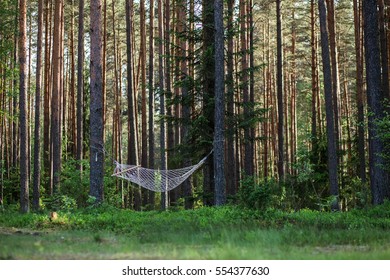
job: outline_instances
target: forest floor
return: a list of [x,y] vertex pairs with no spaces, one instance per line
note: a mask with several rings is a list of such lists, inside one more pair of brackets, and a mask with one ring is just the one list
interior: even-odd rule
[[189,211],[139,212],[109,208],[82,210],[71,212],[59,212],[58,220],[50,221],[47,214],[20,214],[15,211],[0,212],[0,259],[288,259],[390,259],[390,202],[384,205],[366,210],[357,210],[341,213],[332,213],[304,210],[297,212],[284,212],[276,210],[258,211],[241,209],[236,207],[204,208]]

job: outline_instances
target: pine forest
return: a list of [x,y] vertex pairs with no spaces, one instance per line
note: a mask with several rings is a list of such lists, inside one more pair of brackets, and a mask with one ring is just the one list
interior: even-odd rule
[[[3,209],[15,207],[22,212],[92,207],[105,205],[138,211],[173,209],[198,209],[206,206],[239,205],[252,209],[279,209],[283,211],[306,209],[344,212],[385,203],[390,197],[390,80],[390,1],[386,0],[171,0],[0,0],[0,202]],[[161,184],[164,178],[173,182],[182,178],[174,189],[156,192],[141,186]],[[127,171],[117,166],[127,166],[128,181],[113,175]],[[174,175],[180,170],[184,170],[182,175]]]

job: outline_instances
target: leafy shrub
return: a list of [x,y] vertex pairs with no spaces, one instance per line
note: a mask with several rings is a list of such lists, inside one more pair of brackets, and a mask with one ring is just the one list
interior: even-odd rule
[[245,176],[243,180],[240,182],[240,186],[238,194],[240,204],[245,208],[254,209],[264,210],[269,206],[270,202],[271,193],[269,188],[265,185],[261,185],[256,182],[256,177],[252,176]]
[[75,199],[66,195],[58,194],[59,195],[54,195],[50,197],[43,200],[44,204],[45,204],[45,208],[52,211],[60,211],[58,210],[69,211],[74,210],[77,208],[77,204]]

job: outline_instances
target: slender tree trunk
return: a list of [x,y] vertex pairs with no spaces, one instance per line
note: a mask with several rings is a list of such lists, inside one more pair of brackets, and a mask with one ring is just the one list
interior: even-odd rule
[[282,181],[284,180],[285,167],[284,166],[284,133],[283,100],[283,59],[282,40],[281,7],[281,0],[277,0],[276,3],[277,25],[277,87],[278,109],[278,170],[279,180]]
[[[150,0],[149,19],[149,88],[149,122],[148,126],[149,132],[149,140],[148,138],[149,146],[149,165],[148,163],[149,168],[154,169],[155,155],[155,151],[154,147],[155,143],[154,130],[154,78],[153,80],[154,72],[154,5],[154,0]],[[151,207],[154,207],[154,192],[149,192],[149,199],[148,203],[149,203]]]
[[63,0],[56,0],[55,3],[54,20],[53,53],[52,57],[53,65],[53,82],[51,106],[52,111],[51,114],[51,131],[52,153],[53,193],[58,193],[60,188],[61,157],[61,99],[62,95],[61,91],[63,78],[61,75],[61,68],[63,57],[61,56],[61,52],[63,41],[61,40],[62,26],[61,24],[63,4]]
[[233,41],[234,37],[233,14],[234,4],[234,0],[229,0],[227,4],[228,5],[228,9],[227,44],[227,77],[226,81],[227,87],[227,116],[226,149],[227,147],[226,156],[226,170],[225,174],[226,178],[226,195],[235,195],[237,188],[236,184],[237,180],[236,167],[235,147],[234,138],[235,133],[234,114],[234,66],[233,61],[234,43]]
[[338,210],[339,208],[338,201],[338,186],[336,144],[334,125],[334,119],[332,101],[332,81],[330,61],[329,45],[327,28],[326,15],[326,8],[324,0],[318,0],[319,10],[320,23],[321,37],[322,59],[323,63],[324,85],[325,94],[326,110],[327,138],[327,145],[329,181],[330,183],[330,194],[336,197],[337,200],[333,202],[331,206],[332,210]]
[[318,163],[318,157],[317,153],[318,153],[317,119],[316,112],[317,114],[316,101],[318,93],[317,80],[317,62],[316,55],[317,57],[315,26],[315,0],[311,0],[311,77],[312,95],[311,126],[312,148],[312,160],[314,164]]
[[39,210],[40,186],[40,174],[41,176],[40,167],[40,150],[41,128],[40,123],[41,101],[41,82],[42,50],[42,45],[43,11],[44,0],[39,0],[38,5],[38,25],[37,48],[36,85],[35,98],[35,116],[34,139],[34,165],[33,188],[33,201],[32,206],[35,211]]
[[329,40],[330,44],[331,64],[332,85],[333,105],[335,128],[336,146],[337,151],[340,149],[341,137],[340,121],[339,112],[340,112],[339,105],[340,88],[338,58],[338,54],[336,38],[336,25],[335,21],[334,0],[326,0],[327,7],[328,31]]
[[27,130],[27,69],[26,59],[27,45],[26,39],[27,27],[27,21],[26,17],[27,11],[27,5],[25,0],[19,0],[19,45],[18,43],[19,50],[19,113],[20,135],[20,209],[23,214],[29,212],[29,179],[28,171],[29,161],[27,153],[27,144],[28,139]]
[[[134,165],[138,165],[138,144],[136,130],[136,101],[133,89],[133,50],[132,52],[133,42],[132,38],[133,34],[133,28],[132,24],[133,20],[133,0],[126,0],[126,27],[127,57],[127,96],[128,104],[127,102],[128,112],[128,160],[128,164]],[[140,196],[141,196],[139,188],[134,189],[134,198],[135,204],[140,204]]]
[[[214,0],[205,0],[203,3],[203,22],[204,26],[203,33],[203,67],[202,71],[203,79],[203,92],[204,96],[203,105],[203,111],[209,125],[205,129],[206,137],[207,141],[212,141],[214,126],[214,103],[213,99],[214,95],[215,68],[214,57],[214,45],[215,41],[214,36]],[[206,161],[204,167],[204,191],[205,195],[204,200],[204,204],[209,206],[214,204],[214,169],[213,158],[209,157]],[[206,153],[212,149],[212,144],[206,146]]]
[[90,109],[90,139],[91,143],[90,154],[90,195],[96,198],[96,203],[100,203],[103,202],[104,196],[103,187],[104,165],[104,159],[102,149],[103,143],[103,116],[102,71],[102,5],[101,0],[92,0],[90,12],[91,18],[90,28],[91,46],[91,57],[90,70],[91,74],[90,89],[91,94]]
[[45,55],[44,78],[44,102],[43,107],[44,111],[43,134],[43,151],[44,173],[48,180],[46,183],[46,193],[50,195],[52,194],[52,187],[51,180],[52,176],[51,171],[50,152],[51,154],[50,145],[50,115],[51,83],[51,46],[51,41],[50,37],[51,31],[51,0],[45,0]]
[[225,162],[224,155],[224,117],[225,113],[224,98],[224,37],[223,10],[223,1],[221,0],[214,1],[215,33],[215,117],[214,140],[214,159],[215,181],[215,205],[223,205],[226,199],[225,190],[225,181],[224,166]]
[[371,183],[372,200],[374,205],[383,203],[384,199],[389,197],[388,175],[382,167],[385,163],[382,154],[384,151],[384,143],[377,135],[377,121],[382,119],[384,111],[383,103],[384,99],[381,78],[381,67],[378,28],[378,21],[377,0],[365,0],[363,4],[364,30],[365,59],[366,67],[367,98],[368,112],[369,110],[368,121],[369,153],[370,185]]
[[354,8],[354,16],[355,36],[356,70],[356,89],[357,111],[357,133],[358,165],[358,175],[364,184],[366,180],[366,171],[365,148],[365,142],[364,115],[363,92],[363,54],[362,45],[361,14],[361,0],[354,0],[353,4]]
[[[159,65],[159,85],[160,107],[161,120],[160,123],[160,146],[161,168],[163,170],[165,170],[167,165],[166,162],[166,130],[164,117],[165,115],[165,104],[164,81],[164,67],[163,63],[164,49],[164,44],[162,39],[163,37],[163,0],[158,0],[158,36],[160,39],[158,42],[158,49],[159,57],[158,61]],[[165,210],[167,203],[167,192],[163,192],[161,195],[161,208]]]
[[248,48],[246,32],[247,34],[247,26],[248,16],[246,12],[246,5],[248,5],[245,0],[240,0],[240,40],[241,51],[242,55],[241,66],[241,84],[243,100],[244,119],[248,124],[244,127],[245,154],[244,167],[245,175],[250,176],[254,175],[254,169],[253,161],[254,157],[253,148],[253,140],[251,136],[250,118],[252,118],[252,110],[253,104],[250,103],[250,100],[248,88],[248,69],[247,54]]
[[81,161],[83,158],[83,136],[84,130],[83,126],[84,104],[84,81],[83,77],[84,67],[84,0],[79,0],[79,5],[78,28],[78,49],[77,72],[77,141],[76,139],[77,154],[76,158],[78,161],[78,168],[82,173],[83,167]]
[[[382,84],[383,94],[385,98],[390,98],[389,83],[390,83],[389,78],[389,65],[388,48],[389,48],[387,39],[385,17],[386,19],[385,11],[385,7],[384,0],[378,0],[379,7],[378,14],[380,37],[381,64],[382,68]],[[390,4],[387,4],[389,7],[387,7],[388,11],[390,9]],[[387,28],[390,28],[389,25]]]

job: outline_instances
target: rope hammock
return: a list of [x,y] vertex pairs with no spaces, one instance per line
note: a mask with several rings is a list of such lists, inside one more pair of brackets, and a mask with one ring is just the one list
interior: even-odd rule
[[156,192],[166,192],[171,190],[175,188],[181,184],[193,174],[197,170],[201,167],[208,157],[212,152],[212,150],[208,155],[203,158],[200,162],[195,165],[178,169],[166,170],[150,169],[135,165],[128,165],[119,163],[114,161],[116,167],[112,175],[126,180],[136,184],[146,189]]

